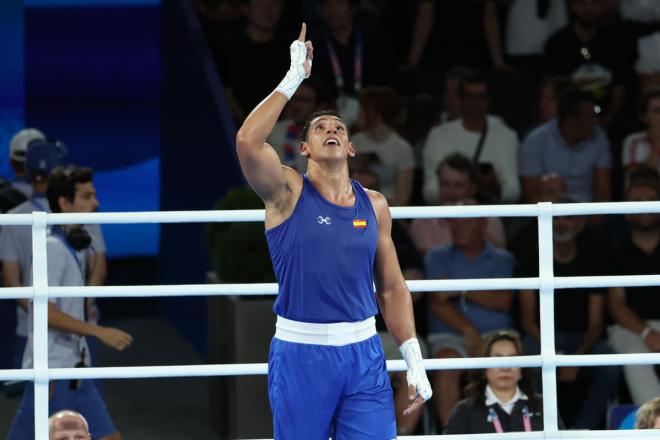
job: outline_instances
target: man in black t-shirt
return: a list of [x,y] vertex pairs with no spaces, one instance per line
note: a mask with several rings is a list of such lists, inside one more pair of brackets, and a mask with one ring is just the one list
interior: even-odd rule
[[600,26],[600,20],[603,13],[603,4],[596,0],[568,0],[567,4],[571,15],[570,24],[556,32],[546,42],[543,59],[544,73],[551,76],[566,76],[584,89],[592,92],[595,100],[604,110],[601,116],[601,123],[608,125],[621,114],[624,107],[626,92],[624,85],[626,81],[626,72],[633,67],[625,63],[627,58],[622,51],[616,34],[603,31]]
[[[609,289],[608,299],[610,311],[615,323],[609,330],[611,346],[619,353],[656,353],[660,351],[660,286],[648,287],[614,287]],[[628,237],[611,253],[612,267],[610,271],[611,275],[648,275],[660,273],[660,214],[638,214],[625,216],[631,227]],[[633,402],[640,405],[649,400],[660,395],[660,381],[655,372],[653,365],[626,365],[623,370]],[[657,179],[638,179],[632,174],[626,196],[626,201],[660,201],[660,192]]]
[[[556,350],[560,353],[571,354],[609,354],[614,352],[602,338],[604,326],[605,297],[603,289],[566,289],[555,293],[554,299],[555,307],[554,313]],[[575,429],[602,429],[605,417],[607,401],[617,390],[620,373],[620,366],[606,366],[597,368],[589,369],[589,378],[580,373],[579,367],[559,367],[558,372],[558,381],[569,384],[584,383],[586,391],[579,399],[583,403],[577,414],[565,405],[569,399],[562,399],[560,387],[560,413],[565,423]],[[553,242],[554,272],[555,276],[585,276],[604,275],[604,254],[597,244],[582,233],[585,226],[585,217],[571,216],[569,217],[555,217],[553,223]],[[524,290],[520,292],[521,324],[526,336],[526,345],[530,354],[538,354],[540,341],[538,296],[536,291]],[[520,268],[520,276],[535,276],[538,272],[538,258],[531,258],[524,261]],[[572,385],[566,388],[574,392],[577,388]],[[563,199],[559,202],[570,202],[570,199]]]
[[288,49],[292,34],[287,36],[280,25],[284,4],[283,0],[262,1],[250,0],[245,2],[242,9],[247,21],[244,27],[228,32],[225,39],[212,46],[213,53],[218,70],[225,89],[231,111],[239,125],[248,114],[265,96],[269,94],[281,78],[279,72],[286,71],[289,64]]
[[392,44],[380,28],[364,25],[358,17],[358,0],[335,0],[331,1],[321,0],[319,3],[323,24],[312,37],[314,44],[314,67],[316,74],[323,78],[328,88],[329,94],[335,98],[338,111],[347,125],[352,126],[357,120],[359,109],[358,94],[363,87],[389,85],[391,77],[397,66],[397,61],[392,51]]

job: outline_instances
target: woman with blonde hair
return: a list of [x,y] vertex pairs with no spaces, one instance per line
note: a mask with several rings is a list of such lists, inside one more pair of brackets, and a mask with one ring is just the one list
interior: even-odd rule
[[660,397],[657,397],[644,403],[639,409],[636,415],[636,421],[635,425],[636,429],[660,429]]

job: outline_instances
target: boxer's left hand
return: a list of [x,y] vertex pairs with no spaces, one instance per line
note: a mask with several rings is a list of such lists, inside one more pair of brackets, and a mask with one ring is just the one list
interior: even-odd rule
[[404,416],[410,414],[422,406],[426,400],[430,399],[432,395],[432,389],[426,373],[419,343],[416,338],[411,338],[402,343],[399,349],[408,367],[406,379],[408,383],[409,399],[413,401],[403,412]]

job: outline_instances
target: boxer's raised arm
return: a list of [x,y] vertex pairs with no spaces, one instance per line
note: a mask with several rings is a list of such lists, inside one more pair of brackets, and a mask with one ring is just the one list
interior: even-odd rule
[[299,38],[290,45],[291,62],[290,67],[284,78],[274,91],[252,110],[237,133],[236,149],[242,170],[251,187],[259,194],[264,201],[275,200],[285,189],[287,168],[282,166],[279,158],[273,148],[265,142],[277,121],[285,105],[305,78],[310,75],[313,52],[311,41],[305,41],[306,26],[303,22]]

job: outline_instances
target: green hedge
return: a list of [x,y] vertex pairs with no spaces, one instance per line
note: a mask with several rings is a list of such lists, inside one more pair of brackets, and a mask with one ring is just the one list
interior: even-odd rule
[[[221,281],[225,283],[242,283],[275,282],[275,278],[265,237],[263,222],[209,223],[205,229],[204,243],[215,270]],[[264,209],[264,204],[257,194],[249,188],[243,187],[231,191],[222,199],[215,204],[214,209],[221,210],[254,209]]]

